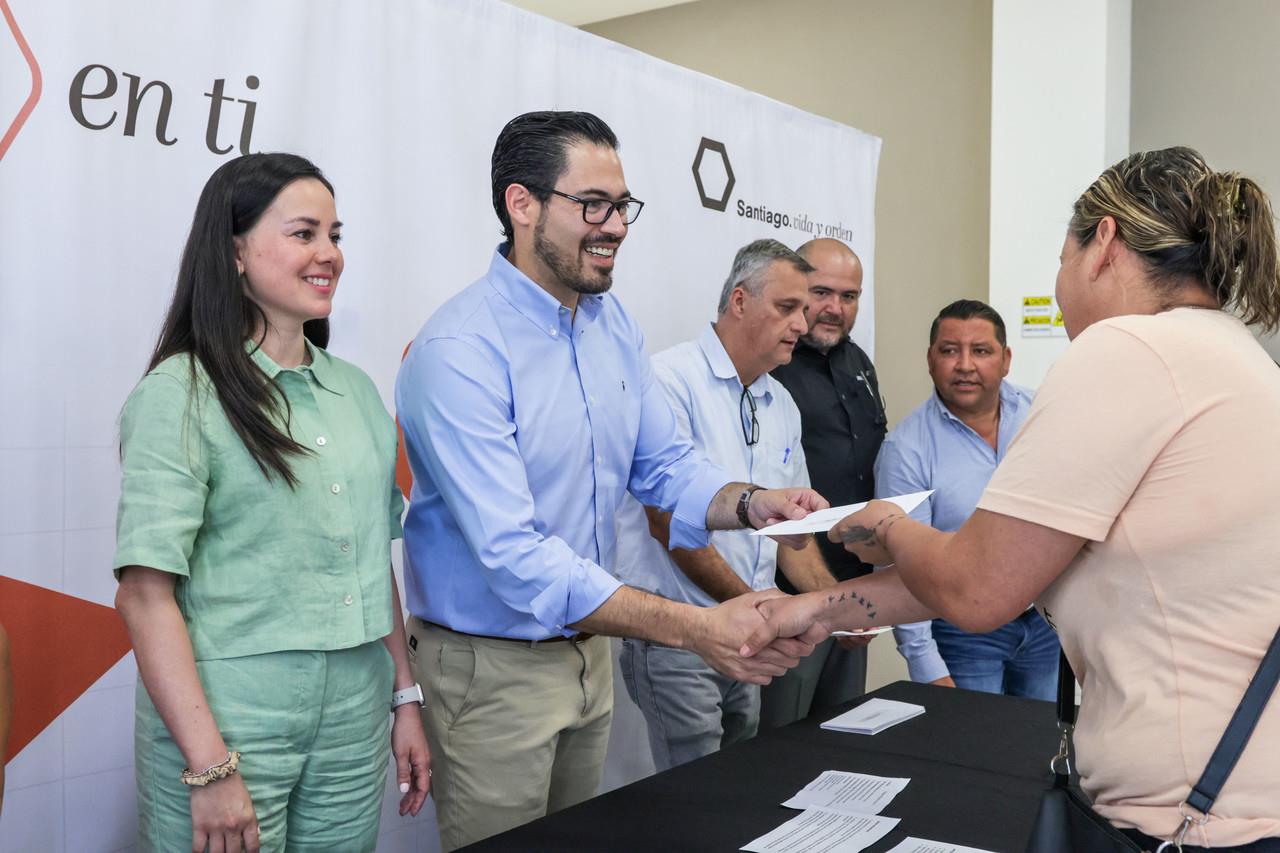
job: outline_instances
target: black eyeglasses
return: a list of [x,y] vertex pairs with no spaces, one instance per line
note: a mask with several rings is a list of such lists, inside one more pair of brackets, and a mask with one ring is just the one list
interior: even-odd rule
[[[757,405],[748,387],[744,386],[740,400],[740,417],[745,442],[747,446],[752,446],[759,442],[759,425],[756,415]],[[742,405],[745,401],[746,406]]]
[[642,201],[632,198],[615,201],[598,198],[583,198],[552,189],[548,187],[545,191],[580,204],[584,222],[591,224],[604,224],[616,209],[624,224],[630,225],[636,221],[644,205]]

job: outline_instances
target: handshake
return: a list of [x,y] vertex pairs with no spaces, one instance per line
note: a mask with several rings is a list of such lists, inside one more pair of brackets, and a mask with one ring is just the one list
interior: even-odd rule
[[[829,589],[791,596],[775,588],[744,594],[703,611],[697,629],[688,646],[722,674],[743,682],[763,685],[795,666],[836,629],[854,625],[828,624],[823,619],[839,619],[837,613],[849,614],[849,605],[861,599],[843,583]],[[887,563],[891,561],[881,535],[903,514],[895,504],[875,500],[865,508],[843,519],[826,534],[832,542],[843,542],[846,548],[868,562]],[[863,601],[859,621],[875,618],[875,605]],[[802,548],[806,538],[781,540],[785,545]],[[846,638],[846,644],[865,644],[869,639]]]
[[690,640],[690,647],[719,672],[738,681],[763,685],[794,667],[830,634],[812,615],[811,595],[790,596],[775,588],[741,595],[721,604],[701,611],[700,629]]

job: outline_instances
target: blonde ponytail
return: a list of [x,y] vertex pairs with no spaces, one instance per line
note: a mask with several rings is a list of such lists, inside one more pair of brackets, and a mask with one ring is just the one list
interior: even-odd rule
[[1255,182],[1234,172],[1213,172],[1198,153],[1184,146],[1151,152],[1138,152],[1106,170],[1075,203],[1070,229],[1082,245],[1090,242],[1102,217],[1111,216],[1125,245],[1143,257],[1155,287],[1174,291],[1193,280],[1210,290],[1222,307],[1235,311],[1246,322],[1274,332],[1280,325],[1280,277],[1274,219],[1268,197]]

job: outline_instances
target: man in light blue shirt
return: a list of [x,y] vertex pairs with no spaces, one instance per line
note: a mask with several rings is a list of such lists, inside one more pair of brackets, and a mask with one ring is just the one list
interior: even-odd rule
[[[960,300],[944,308],[932,324],[927,361],[936,391],[889,433],[876,460],[875,477],[877,498],[934,488],[933,496],[910,514],[917,520],[943,531],[956,531],[973,512],[982,493],[1030,409],[1031,394],[1005,381],[1012,360],[1003,320],[993,308],[976,300]],[[957,687],[1044,699],[1055,698],[1059,643],[1055,634],[1034,609],[1028,609],[1017,619],[988,634],[969,634],[941,619],[896,627],[895,635],[913,681],[936,681],[950,675]]]
[[427,699],[424,720],[433,755],[434,793],[443,846],[447,851],[591,797],[599,784],[613,706],[609,642],[596,634],[639,636],[694,651],[734,678],[762,683],[793,665],[806,646],[776,646],[760,665],[737,654],[748,633],[763,622],[754,604],[771,592],[744,596],[715,608],[693,608],[624,586],[613,574],[616,511],[626,491],[672,514],[672,547],[703,548],[710,529],[766,525],[826,505],[811,489],[766,490],[730,480],[678,437],[673,413],[654,381],[638,326],[609,291],[616,253],[642,206],[627,190],[611,129],[587,113],[543,112],[517,116],[499,133],[492,162],[493,204],[506,234],[485,275],[442,306],[413,341],[397,380],[396,401],[414,481],[404,530],[411,662]]
[[[738,251],[722,292],[717,321],[704,327],[699,337],[658,354],[653,361],[656,376],[674,411],[679,436],[736,480],[806,487],[810,486],[801,440],[801,414],[786,389],[768,371],[790,360],[797,341],[806,331],[809,262],[776,240],[764,239],[749,244]],[[669,550],[672,514],[650,505],[642,514],[634,504],[620,518],[619,576],[630,585],[701,608],[773,586],[779,568],[800,591],[811,591],[835,584],[813,539],[801,550],[780,549],[772,540],[740,530],[715,532],[706,548]],[[632,637],[624,641],[620,664],[627,690],[644,715],[656,767],[663,771],[754,735],[759,724],[760,688],[720,674],[692,652]]]

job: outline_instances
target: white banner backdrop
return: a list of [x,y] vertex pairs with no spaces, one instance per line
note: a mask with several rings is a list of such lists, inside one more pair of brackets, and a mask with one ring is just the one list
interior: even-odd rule
[[[767,235],[794,246],[816,235],[842,238],[861,255],[866,273],[857,341],[872,350],[874,303],[874,189],[881,140],[500,3],[408,0],[356,4],[314,0],[78,3],[71,0],[0,0],[0,464],[0,575],[101,604],[112,604],[118,409],[143,370],[168,301],[181,248],[199,190],[217,165],[240,151],[289,150],[311,157],[335,183],[347,264],[333,316],[332,349],[371,374],[388,403],[401,351],[433,309],[484,271],[500,232],[490,204],[488,168],[493,139],[509,117],[531,109],[576,109],[597,112],[617,131],[629,187],[647,206],[619,254],[615,289],[643,326],[652,352],[693,336],[709,318],[736,248]],[[132,777],[133,661],[126,656],[12,759],[0,828],[0,852],[131,850],[136,826]],[[644,770],[648,744],[622,690],[606,784],[622,783]],[[385,809],[381,850],[435,850],[433,818],[403,819]]]

